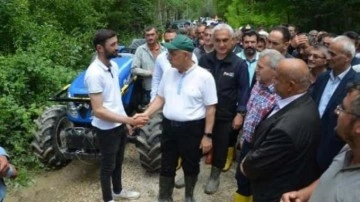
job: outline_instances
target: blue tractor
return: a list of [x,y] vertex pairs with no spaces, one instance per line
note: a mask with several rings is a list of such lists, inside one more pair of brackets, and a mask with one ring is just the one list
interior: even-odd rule
[[[82,71],[75,79],[72,83],[66,86],[49,99],[60,103],[46,109],[44,113],[35,121],[37,128],[33,142],[31,144],[35,154],[39,157],[40,161],[50,168],[60,168],[68,164],[72,159],[95,160],[101,156],[99,150],[96,136],[91,125],[91,121],[93,116],[90,101],[87,90],[84,84],[85,71]],[[152,117],[148,124],[135,132],[135,136],[128,136],[129,142],[134,143],[139,154],[141,165],[148,171],[154,172],[159,170],[161,157],[160,148],[161,122],[163,118],[158,114]],[[136,76],[131,75],[131,68],[134,55],[123,47],[119,47],[119,52],[118,57],[112,60],[119,65],[119,83],[122,93],[122,100],[126,111],[128,115],[138,112],[141,98],[141,85]]]

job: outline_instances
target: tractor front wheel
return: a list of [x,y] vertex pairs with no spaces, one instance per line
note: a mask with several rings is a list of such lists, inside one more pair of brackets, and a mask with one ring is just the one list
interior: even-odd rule
[[67,148],[66,146],[65,129],[73,126],[72,122],[69,121],[66,114],[66,107],[62,105],[58,105],[48,108],[35,122],[37,126],[37,130],[35,134],[35,138],[32,142],[31,145],[34,151],[35,155],[39,157],[40,161],[48,167],[53,168],[60,168],[66,165],[70,162],[70,159],[66,159],[63,154]]

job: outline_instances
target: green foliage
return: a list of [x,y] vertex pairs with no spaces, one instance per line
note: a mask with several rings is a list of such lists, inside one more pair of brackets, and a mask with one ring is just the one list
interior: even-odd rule
[[[12,163],[20,169],[20,174],[15,184],[24,184],[28,179],[28,173],[40,165],[32,152],[30,144],[34,137],[35,126],[34,121],[42,112],[47,105],[54,104],[47,101],[49,97],[74,79],[78,72],[87,67],[94,51],[91,43],[94,32],[100,28],[109,28],[119,32],[120,44],[129,44],[133,38],[141,37],[142,31],[145,26],[153,23],[161,25],[161,21],[157,21],[155,17],[157,5],[154,0],[141,0],[137,1],[127,0],[103,0],[99,1],[89,0],[79,0],[75,1],[63,0],[0,0],[0,80],[0,94],[0,143],[10,154]],[[183,3],[174,0],[172,6],[184,8]]]
[[341,33],[347,30],[359,30],[360,26],[356,20],[360,18],[360,14],[356,9],[360,7],[360,1],[354,0],[349,1],[319,0],[304,0],[302,1],[290,0],[230,0],[232,3],[224,4],[225,1],[217,1],[216,5],[221,17],[225,5],[227,5],[226,10],[223,15],[232,26],[237,27],[249,24],[268,27],[281,24],[295,24],[302,30],[306,32],[311,29],[328,30],[326,31]]
[[[0,46],[0,89],[1,96],[0,101],[0,143],[8,152],[12,158],[12,163],[22,170],[17,183],[23,184],[27,179],[27,170],[38,167],[38,162],[32,153],[30,144],[34,137],[33,135],[35,128],[34,120],[39,116],[46,105],[53,104],[46,102],[48,98],[73,79],[79,71],[85,69],[89,62],[93,51],[91,40],[96,29],[107,26],[107,14],[110,9],[107,4],[101,4],[105,7],[95,7],[95,1],[89,0],[72,1],[58,0],[51,1],[43,0],[2,0],[0,4]],[[109,0],[110,4],[116,2]]]

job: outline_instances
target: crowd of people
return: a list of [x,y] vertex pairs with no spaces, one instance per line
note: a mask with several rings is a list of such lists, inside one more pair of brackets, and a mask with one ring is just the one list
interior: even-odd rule
[[[215,26],[199,25],[178,30],[167,29],[164,34],[165,44],[157,44],[166,48],[160,57],[152,56],[153,68],[151,102],[143,114],[137,114],[134,118],[144,117],[149,119],[152,114],[163,107],[162,156],[158,202],[172,201],[172,188],[185,187],[185,201],[190,202],[195,201],[193,190],[199,173],[199,156],[211,153],[211,171],[204,189],[205,194],[215,194],[219,188],[221,172],[229,169],[235,147],[241,151],[237,159],[236,172],[237,188],[234,195],[234,202],[311,201],[357,201],[360,195],[354,190],[360,183],[349,176],[356,175],[359,165],[357,147],[358,142],[359,94],[359,35],[353,31],[347,31],[339,35],[323,31],[312,30],[307,33],[301,32],[293,25],[278,25],[269,30],[255,29],[249,25],[235,30],[224,22]],[[174,182],[176,167],[181,157],[185,178]],[[195,126],[202,129],[190,139],[189,132]],[[345,182],[349,184],[345,191],[340,185]],[[216,99],[209,99],[216,89]],[[213,81],[209,78],[209,74],[200,69],[206,69],[212,76]],[[326,190],[334,190],[330,195]]]
[[[196,202],[194,190],[200,170],[199,162],[204,155],[210,156],[211,171],[204,189],[205,194],[217,194],[221,180],[221,173],[231,167],[235,150],[239,148],[234,187],[234,202],[347,201],[359,201],[360,195],[355,189],[359,187],[360,149],[360,76],[359,34],[351,30],[338,35],[324,31],[311,30],[307,33],[300,33],[295,25],[278,25],[269,30],[255,29],[249,25],[236,30],[224,23],[211,26],[202,24],[180,30],[167,29],[163,35],[164,43],[159,42],[159,32],[153,25],[143,30],[146,43],[137,48],[133,60],[132,73],[142,78],[144,112],[129,117],[123,107],[117,78],[118,66],[111,59],[117,56],[118,38],[114,31],[105,29],[97,30],[93,42],[98,55],[86,71],[85,80],[94,114],[92,124],[96,130],[101,153],[100,181],[103,201],[110,202],[119,199],[138,199],[141,193],[123,189],[121,175],[126,135],[132,132],[133,127],[140,127],[146,124],[154,113],[162,109],[163,119],[163,130],[161,138],[161,167],[157,202],[171,202],[174,187],[178,188],[185,187],[185,202]],[[16,177],[15,167],[9,164],[6,152],[0,146],[0,202],[4,196],[5,188],[2,177]],[[184,178],[174,181],[179,161],[184,173]]]

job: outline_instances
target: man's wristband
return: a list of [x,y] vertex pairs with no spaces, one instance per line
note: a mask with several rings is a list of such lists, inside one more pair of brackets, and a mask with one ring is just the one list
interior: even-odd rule
[[244,117],[245,117],[246,113],[246,112],[241,111],[243,112],[240,111],[236,113],[238,113],[239,114]]
[[210,133],[204,133],[205,136],[209,138],[212,138],[212,134]]

